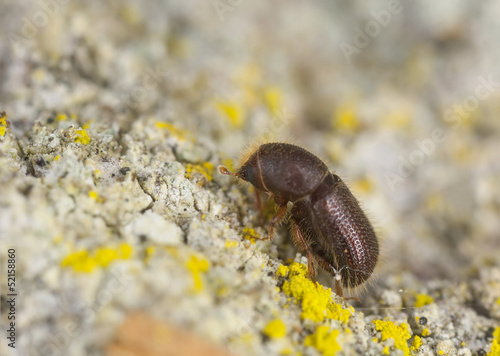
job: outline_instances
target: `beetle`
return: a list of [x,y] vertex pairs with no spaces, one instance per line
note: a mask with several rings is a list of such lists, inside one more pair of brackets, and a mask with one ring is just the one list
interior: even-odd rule
[[290,214],[291,230],[294,240],[305,253],[308,260],[309,279],[314,280],[318,264],[334,276],[334,292],[344,298],[343,287],[351,289],[364,284],[373,272],[379,257],[379,244],[373,227],[357,201],[344,182],[335,174],[331,173],[325,163],[315,155],[301,147],[286,143],[275,142],[260,145],[238,169],[233,173],[223,166],[218,167],[219,173],[236,177],[252,184],[255,188],[268,194],[278,206],[277,212],[271,220],[267,239],[273,240],[275,228],[288,214],[287,206],[289,202],[293,204]]

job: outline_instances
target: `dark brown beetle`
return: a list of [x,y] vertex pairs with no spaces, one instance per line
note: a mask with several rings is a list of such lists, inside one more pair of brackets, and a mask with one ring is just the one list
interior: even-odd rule
[[355,198],[344,183],[337,175],[330,173],[327,166],[317,157],[301,147],[284,143],[268,143],[260,146],[236,172],[232,173],[225,167],[219,166],[219,173],[237,177],[254,185],[257,189],[265,192],[272,197],[279,208],[270,225],[268,238],[272,240],[275,228],[287,215],[287,202],[294,203],[291,212],[291,229],[294,239],[306,253],[308,259],[309,277],[313,279],[317,271],[317,263],[334,276],[336,294],[343,297],[343,286],[349,289],[362,285],[372,274],[379,256],[379,247],[376,235],[372,226]]

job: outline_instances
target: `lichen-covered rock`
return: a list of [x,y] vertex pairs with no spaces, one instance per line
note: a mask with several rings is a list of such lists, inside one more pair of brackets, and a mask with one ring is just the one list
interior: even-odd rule
[[[5,259],[8,248],[16,250],[16,350],[0,342],[0,355],[123,355],[171,354],[254,355],[498,355],[500,350],[499,169],[499,68],[497,22],[498,4],[491,2],[442,1],[430,7],[421,2],[373,3],[308,2],[292,0],[284,3],[188,0],[168,3],[163,1],[104,3],[98,1],[74,2],[26,0],[0,3],[0,174],[1,338],[9,327]],[[318,283],[308,280],[306,257],[293,247],[285,226],[279,228],[273,241],[265,240],[275,206],[270,198],[258,209],[251,189],[217,173],[219,163],[234,170],[239,152],[259,139],[272,141],[287,137],[323,157],[359,198],[377,229],[382,249],[381,261],[365,291],[353,291],[361,301],[339,299],[331,290],[331,276],[319,274]]]

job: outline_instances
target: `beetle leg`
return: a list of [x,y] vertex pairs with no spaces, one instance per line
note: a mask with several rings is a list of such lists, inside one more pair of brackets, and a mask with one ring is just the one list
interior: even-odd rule
[[306,256],[308,260],[308,271],[309,277],[313,282],[317,272],[316,264],[316,260],[308,247],[307,241],[299,227],[293,220],[291,223],[292,234],[296,242],[299,244],[300,248],[306,252]]
[[286,205],[281,205],[278,210],[274,217],[272,219],[270,223],[269,231],[267,239],[272,240],[274,236],[275,229],[275,225],[279,224],[286,217],[287,211],[287,205],[285,204]]
[[253,188],[254,192],[256,207],[259,212],[259,213],[262,217],[263,213],[263,206],[260,194],[261,193],[257,190],[259,189]]
[[[342,278],[340,272],[333,269],[335,271],[334,278],[334,292],[345,301],[351,300],[355,300],[356,301],[361,302],[358,298],[352,297],[344,297],[344,295],[342,283]],[[327,272],[332,270],[332,268],[331,264],[327,261],[319,257],[319,263],[323,269],[324,268]]]

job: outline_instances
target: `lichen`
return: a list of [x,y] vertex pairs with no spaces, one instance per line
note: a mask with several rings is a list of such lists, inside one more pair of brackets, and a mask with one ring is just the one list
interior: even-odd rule
[[[200,174],[205,177],[207,181],[211,181],[212,179],[212,175],[214,167],[210,162],[205,162],[201,165],[195,164],[189,164],[189,162],[186,166],[185,176],[188,180],[189,179],[193,178],[193,173],[197,173]],[[200,185],[203,185],[203,182],[200,182]]]
[[68,117],[66,114],[60,113],[56,116],[56,121],[65,121],[69,118]]
[[7,115],[4,113],[6,112],[1,112],[0,115],[0,136],[4,136],[6,132],[7,122]]
[[97,202],[98,203],[103,203],[103,199],[100,196],[97,191],[93,190],[90,190],[88,194],[90,198],[91,198]]
[[410,350],[407,341],[411,337],[410,330],[407,323],[404,322],[399,324],[399,325],[392,321],[388,319],[382,320],[374,320],[373,322],[377,330],[381,332],[381,337],[382,341],[389,339],[393,339],[395,348],[403,351],[405,356],[410,356]]
[[227,240],[225,244],[225,247],[228,248],[233,248],[237,246],[238,246],[238,242],[233,240]]
[[230,123],[234,128],[240,128],[244,125],[245,118],[243,106],[239,103],[234,101],[216,101],[216,107],[224,116]]
[[355,106],[351,103],[344,103],[337,107],[334,114],[333,127],[337,130],[342,132],[351,133],[355,132],[360,129],[360,124],[357,118]]
[[91,140],[86,130],[88,127],[88,125],[84,125],[81,129],[74,130],[77,135],[76,139],[75,137],[75,142],[80,144],[85,145],[89,144]]
[[334,302],[331,289],[324,287],[318,283],[312,282],[307,276],[307,267],[302,264],[294,262],[287,270],[280,267],[277,272],[278,276],[283,276],[288,275],[289,279],[284,282],[282,289],[286,294],[295,298],[297,302],[300,302],[302,309],[301,318],[321,322],[327,318],[337,320],[346,324],[350,317],[354,312],[353,307],[344,308],[339,304]]
[[267,107],[271,114],[275,115],[279,115],[280,114],[283,107],[283,96],[279,88],[272,86],[270,86],[264,89],[264,101]]
[[335,356],[341,348],[337,341],[337,337],[340,333],[340,330],[336,329],[330,331],[330,327],[322,325],[317,327],[314,333],[306,337],[304,341],[304,346],[311,346],[317,349],[322,355],[327,356]]
[[147,262],[155,252],[155,246],[150,246],[145,249],[145,261]]
[[415,305],[413,305],[417,308],[422,307],[426,305],[430,304],[434,302],[434,299],[430,296],[426,294],[418,294],[416,297]]
[[167,130],[169,132],[180,141],[186,141],[189,136],[189,133],[185,130],[179,128],[169,123],[165,122],[155,122],[155,124],[158,128]]
[[493,333],[493,335],[494,339],[493,339],[490,352],[489,351],[488,356],[500,356],[500,327],[496,327]]
[[203,291],[204,285],[202,278],[202,273],[206,272],[209,268],[209,264],[208,260],[199,257],[193,254],[190,259],[187,261],[186,266],[192,274],[194,283],[193,288],[193,292],[196,293]]
[[277,270],[276,274],[281,277],[287,277],[289,272],[289,268],[288,267],[284,265],[280,265]]
[[264,334],[271,338],[280,338],[285,336],[286,334],[286,328],[283,322],[279,319],[275,319],[271,321],[270,321],[265,327],[263,331]]
[[421,339],[417,334],[414,339],[410,348],[411,351],[417,351],[423,343]]
[[242,231],[243,233],[243,237],[245,240],[249,240],[252,244],[255,244],[256,240],[257,240],[261,239],[261,235],[252,228],[245,227]]
[[61,266],[73,268],[74,272],[83,272],[90,273],[97,267],[107,267],[112,261],[128,259],[132,256],[132,247],[127,244],[123,244],[115,248],[109,247],[103,247],[96,250],[91,253],[86,250],[81,250],[70,254],[61,261]]

